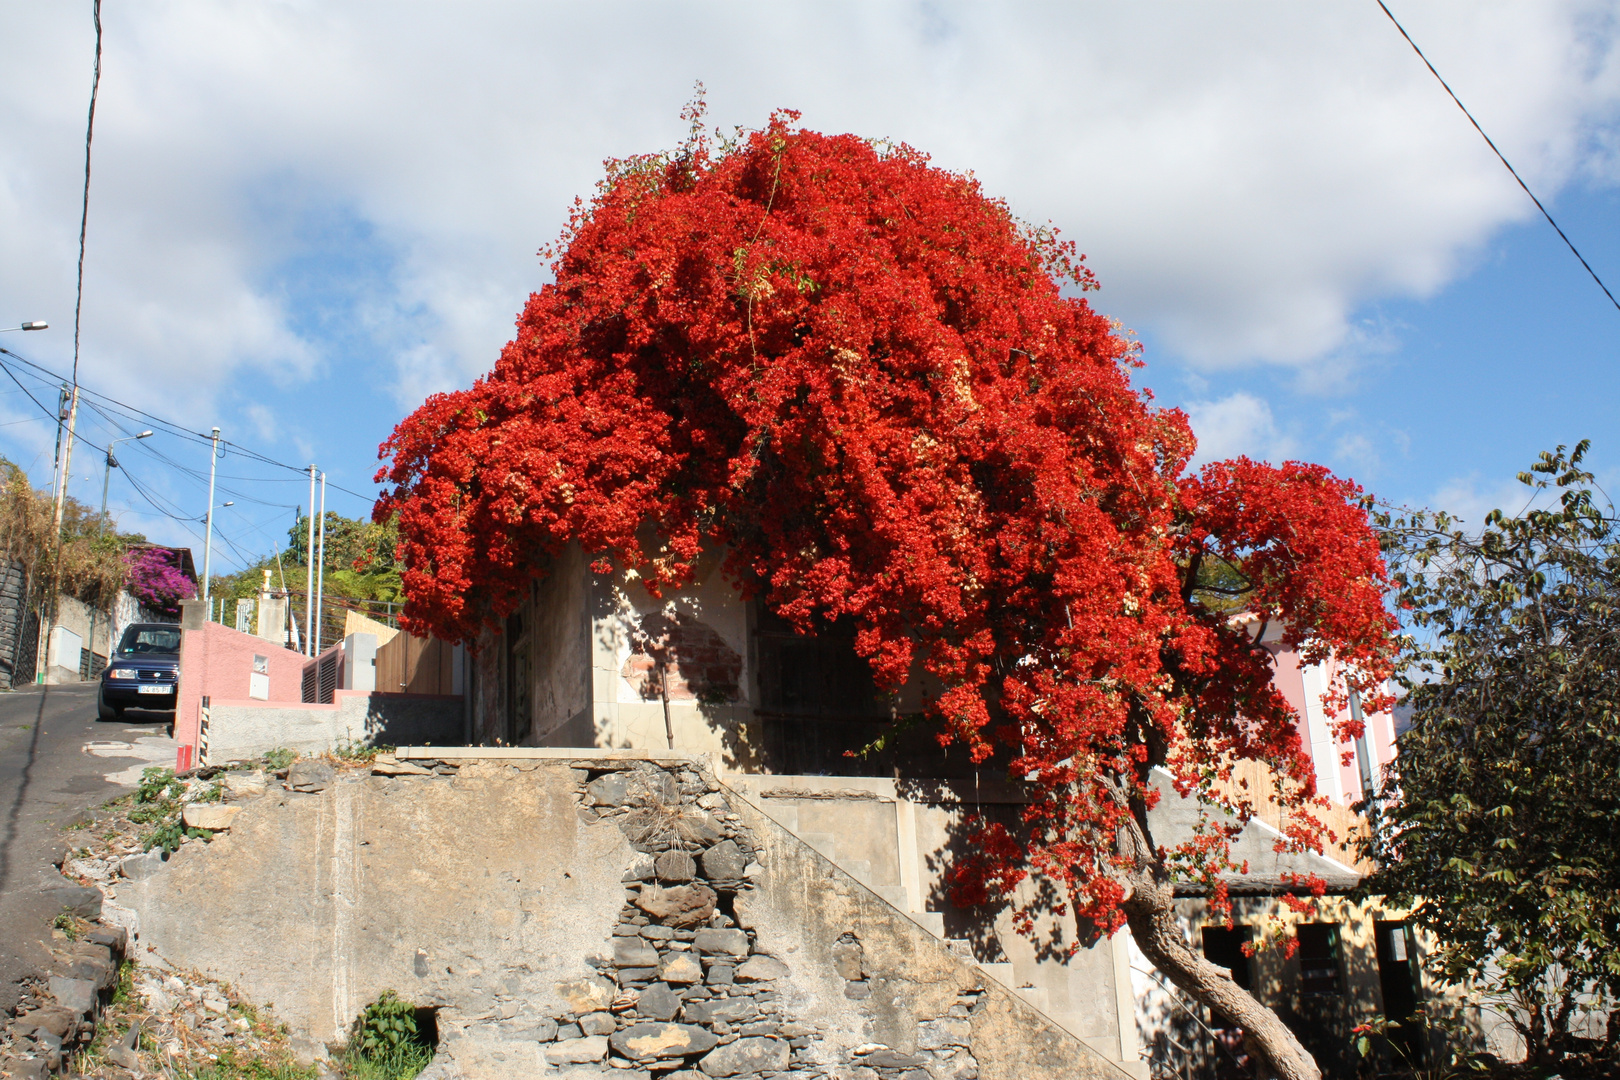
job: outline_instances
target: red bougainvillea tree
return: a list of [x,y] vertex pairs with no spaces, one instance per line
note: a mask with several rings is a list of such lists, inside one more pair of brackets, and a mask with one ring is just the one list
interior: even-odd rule
[[436,395],[403,421],[382,449],[391,490],[376,513],[398,513],[409,626],[467,640],[518,604],[537,565],[578,541],[600,571],[630,566],[655,593],[686,583],[703,544],[725,545],[729,575],[806,633],[848,619],[881,687],[894,688],[924,669],[943,687],[929,705],[942,739],[962,742],[982,761],[1001,749],[1031,794],[1022,832],[988,829],[956,883],[965,900],[1007,897],[1031,874],[1058,884],[1077,913],[1111,931],[1127,921],[1144,952],[1181,987],[1242,1025],[1281,1076],[1316,1076],[1315,1066],[1279,1020],[1189,946],[1171,916],[1172,876],[1225,870],[1231,829],[1217,826],[1181,851],[1155,847],[1147,823],[1153,766],[1169,770],[1180,790],[1245,815],[1249,808],[1225,781],[1242,760],[1270,765],[1300,849],[1320,845],[1312,768],[1253,627],[1268,620],[1311,661],[1330,656],[1374,703],[1390,665],[1384,570],[1355,486],[1314,465],[1228,461],[1187,472],[1195,443],[1182,412],[1156,409],[1129,379],[1136,354],[1110,321],[1063,287],[1094,284],[1072,246],[1018,221],[971,178],[931,167],[920,152],[791,128],[798,114],[780,113],[762,130],[716,148],[698,132],[676,152],[616,162],[592,203],[578,204],[555,256],[555,281],[531,297],[493,372],[466,391]]

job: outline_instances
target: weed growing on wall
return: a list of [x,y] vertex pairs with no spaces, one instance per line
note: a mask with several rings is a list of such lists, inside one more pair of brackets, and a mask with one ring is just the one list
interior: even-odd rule
[[351,1080],[408,1080],[423,1070],[432,1060],[433,1050],[422,1038],[416,1022],[414,1005],[399,998],[393,990],[386,990],[377,1001],[367,1006],[356,1022],[343,1063],[344,1075]]

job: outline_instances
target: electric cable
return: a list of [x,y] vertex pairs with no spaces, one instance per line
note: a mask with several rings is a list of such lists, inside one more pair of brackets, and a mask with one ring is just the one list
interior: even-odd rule
[[[129,420],[142,420],[164,429],[165,433],[200,444],[210,444],[212,440],[210,435],[193,432],[178,424],[81,385],[80,395],[99,399],[109,410],[119,413]],[[307,466],[296,466],[277,460],[249,447],[221,438],[218,443],[246,458],[299,474],[294,480],[307,478]],[[0,347],[0,353],[10,357],[52,380],[62,380],[55,372],[4,347]],[[370,504],[376,504],[376,497],[363,494],[328,480],[328,487]]]
[[1505,157],[1482,127],[1382,0],[1374,0],[1480,135],[1498,159],[1508,171],[1614,306],[1620,312],[1620,303],[1542,203]]

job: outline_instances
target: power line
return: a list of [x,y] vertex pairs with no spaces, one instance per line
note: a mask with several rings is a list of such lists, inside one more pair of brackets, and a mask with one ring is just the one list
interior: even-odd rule
[[1382,0],[1375,0],[1378,5],[1469,121],[1482,138],[1564,242],[1615,307],[1620,311],[1620,302],[1606,285],[1510,163],[1418,46]]
[[[211,436],[193,432],[173,422],[106,395],[81,386],[81,394],[98,399],[111,411],[119,413],[127,420],[144,420],[165,430],[167,434],[201,444],[210,444]],[[249,459],[300,474],[300,478],[307,478],[307,466],[295,466],[277,460],[244,445],[221,439],[220,444]],[[0,353],[15,359],[20,363],[53,380],[62,379],[56,373],[4,347],[0,347]],[[328,481],[329,487],[369,504],[375,504],[376,498]],[[10,374],[10,368],[0,362],[0,366]]]
[[86,241],[88,206],[91,176],[91,153],[94,123],[101,70],[102,48],[102,30],[100,14],[101,0],[93,0],[93,20],[95,31],[95,57],[93,79],[87,120],[86,141],[85,172],[81,213],[74,322],[73,380],[76,386],[80,352],[80,322]]

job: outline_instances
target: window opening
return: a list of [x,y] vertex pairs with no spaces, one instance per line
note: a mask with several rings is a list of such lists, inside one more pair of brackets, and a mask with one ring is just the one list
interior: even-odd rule
[[1242,949],[1251,939],[1251,928],[1239,924],[1229,929],[1225,925],[1213,924],[1203,926],[1203,952],[1206,959],[1228,970],[1236,984],[1245,990],[1252,990],[1251,960]]
[[1297,926],[1298,952],[1302,980],[1301,989],[1305,994],[1337,994],[1341,992],[1339,962],[1339,929],[1337,925],[1325,923],[1306,923]]

